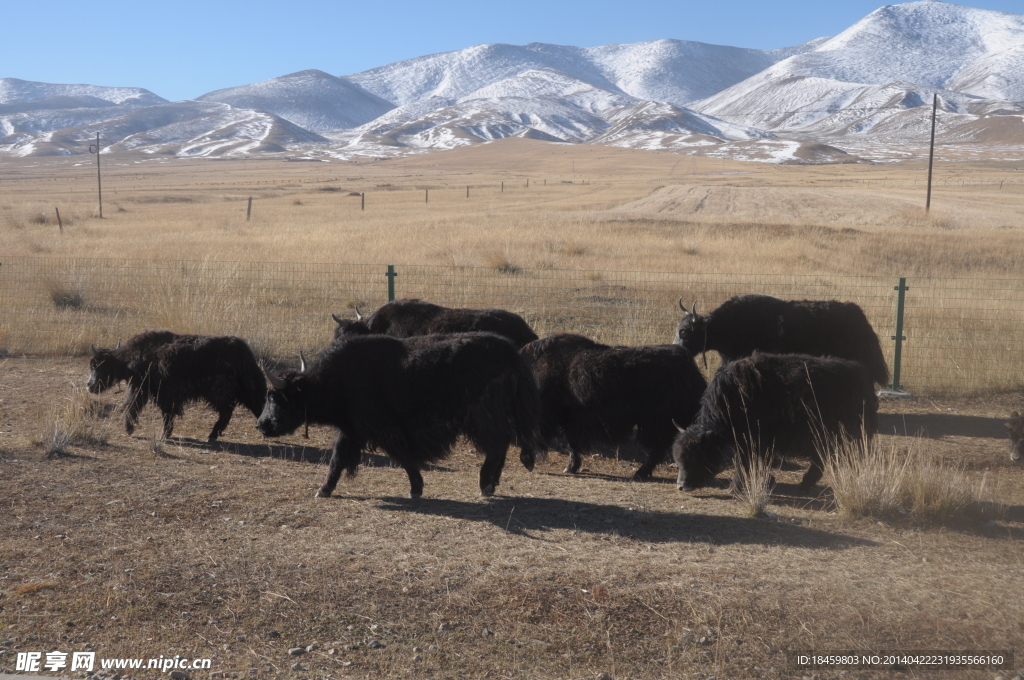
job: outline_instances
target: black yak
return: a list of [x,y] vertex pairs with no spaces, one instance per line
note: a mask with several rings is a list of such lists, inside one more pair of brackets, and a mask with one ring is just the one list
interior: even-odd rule
[[212,443],[223,433],[231,418],[236,404],[242,404],[258,417],[264,407],[266,388],[261,369],[247,344],[239,338],[226,336],[179,335],[166,330],[146,331],[113,349],[93,349],[88,386],[90,393],[98,394],[123,381],[129,384],[124,405],[124,425],[128,434],[133,434],[140,410],[152,399],[163,414],[163,437],[171,437],[175,418],[182,415],[184,407],[189,403],[203,401],[217,411],[218,418],[207,439]]
[[413,499],[423,494],[422,466],[445,458],[459,435],[465,435],[486,457],[480,472],[480,492],[491,496],[499,482],[509,445],[519,444],[525,466],[532,468],[531,452],[539,435],[540,400],[529,369],[511,342],[490,332],[446,335],[432,335],[401,339],[378,335],[359,335],[336,340],[308,370],[304,360],[300,371],[266,375],[272,386],[257,426],[264,435],[274,437],[289,434],[305,422],[333,426],[339,429],[326,480],[316,495],[329,498],[343,470],[354,476],[364,449],[376,446],[407,470]]
[[1009,434],[1011,451],[1010,455],[1011,461],[1021,461],[1024,437],[1024,418],[1015,410],[1006,425]]
[[676,431],[672,421],[689,425],[697,411],[707,383],[686,349],[673,345],[630,347],[604,345],[577,334],[559,333],[525,345],[520,351],[531,367],[540,392],[543,410],[541,432],[548,443],[561,432],[567,440],[570,460],[564,472],[576,474],[581,464],[581,454],[600,444],[618,445],[627,442],[636,427],[636,440],[648,452],[648,459],[633,476],[637,479],[649,479],[655,468],[668,456]]
[[755,352],[752,356],[736,360],[721,367],[712,380],[702,399],[700,409],[693,423],[678,434],[671,453],[679,468],[678,487],[682,490],[691,490],[709,485],[718,473],[732,463],[737,453],[744,457],[756,455],[766,459],[773,454],[809,458],[811,464],[800,485],[802,491],[809,491],[823,475],[823,466],[819,446],[839,437],[858,438],[865,434],[868,439],[876,433],[878,401],[871,380],[863,364],[851,360],[793,354],[780,355]]
[[704,317],[696,312],[696,303],[687,311],[680,298],[679,305],[684,314],[677,327],[674,342],[683,346],[695,356],[710,350],[718,351],[724,363],[753,354],[755,350],[777,354],[798,353],[819,356],[832,356],[858,361],[866,367],[872,380],[879,385],[888,385],[889,373],[878,338],[860,307],[854,303],[810,300],[786,301],[768,295],[748,294],[731,298]]
[[335,339],[346,335],[383,334],[398,338],[402,338],[439,333],[490,332],[507,338],[517,348],[537,339],[537,335],[519,315],[500,309],[473,309],[449,308],[416,299],[403,299],[386,303],[365,319],[356,310],[357,321],[345,320],[331,314],[336,323]]

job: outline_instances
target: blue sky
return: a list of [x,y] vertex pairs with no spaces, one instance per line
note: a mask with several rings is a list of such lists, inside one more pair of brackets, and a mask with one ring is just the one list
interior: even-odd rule
[[[11,0],[0,13],[6,28],[0,46],[0,76],[47,82],[143,87],[171,100],[189,99],[216,89],[254,82],[313,67],[340,76],[409,58],[493,42],[520,44],[535,42],[587,46],[670,38],[765,49],[799,44],[815,37],[837,34],[880,6],[879,0],[773,0],[672,0],[589,1],[549,0],[544,2],[393,0],[386,2],[269,2],[227,3],[210,0],[56,2]],[[1024,0],[975,0],[970,6],[1024,14]]]

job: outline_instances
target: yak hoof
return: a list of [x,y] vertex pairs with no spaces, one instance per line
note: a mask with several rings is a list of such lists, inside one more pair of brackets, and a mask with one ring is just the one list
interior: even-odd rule
[[683,485],[678,485],[677,488],[680,491],[691,492],[695,490],[695,487],[692,487],[685,484],[681,484]]
[[481,488],[481,496],[488,497],[493,496],[496,487],[492,484],[490,484]]
[[315,495],[316,498],[327,498],[331,497],[332,493],[331,491],[320,489]]
[[128,424],[126,424],[125,427],[126,432],[128,435],[132,435],[135,429],[134,425]]
[[576,474],[578,470],[578,468],[574,468],[574,466],[570,464],[571,465],[567,465],[563,471],[564,474]]
[[409,496],[410,499],[418,499],[422,497],[422,492],[416,492],[410,491]]
[[652,473],[646,471],[638,470],[632,477],[634,481],[652,481]]

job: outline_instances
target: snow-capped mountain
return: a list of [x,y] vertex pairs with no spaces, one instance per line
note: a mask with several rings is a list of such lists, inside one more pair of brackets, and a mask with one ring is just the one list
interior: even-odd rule
[[20,80],[16,78],[0,78],[0,105],[19,104],[59,97],[80,98],[84,101],[102,100],[116,105],[145,106],[166,103],[166,100],[145,89],[132,87],[107,87],[88,85],[60,84],[51,84]]
[[355,127],[372,121],[396,106],[371,94],[351,82],[317,70],[306,70],[253,84],[218,90],[201,96],[197,100],[225,103],[238,108],[253,109],[271,113],[313,132],[321,132]]
[[[617,144],[628,144],[634,128],[645,145],[663,148],[691,145],[694,134],[720,141],[765,136],[763,132],[691,112],[683,114],[683,104],[705,92],[715,92],[791,54],[813,48],[816,43],[775,51],[753,50],[674,40],[660,40],[644,43],[581,48],[536,43],[524,46],[486,45],[404,61],[350,76],[346,79],[383,99],[396,103],[397,108],[349,134],[337,136],[352,148],[371,140],[391,146],[444,148],[510,136],[521,136],[574,143],[591,142],[610,134]],[[641,120],[634,112],[656,110],[646,105],[656,101],[672,109],[667,118],[660,111],[655,120]]]
[[[554,72],[596,87],[644,100],[663,101],[679,105],[706,97],[759,72],[788,55],[790,51],[770,51],[713,45],[690,41],[657,40],[641,43],[584,48],[535,43],[523,46],[489,44],[402,61],[349,76],[349,80],[381,98],[401,106],[431,98],[459,100],[494,83],[511,79],[531,71]],[[800,52],[802,47],[785,49]]]
[[945,112],[969,114],[971,106],[993,100],[1024,102],[1024,16],[927,0],[878,8],[849,29],[807,51],[778,62],[763,71],[691,106],[700,111],[735,122],[767,129],[780,134],[799,132],[822,134],[875,134],[897,128],[889,119],[900,119],[907,110],[929,104],[937,92]]
[[489,44],[407,60],[342,77],[313,69],[205,94],[197,100],[171,103],[144,89],[36,83],[10,78],[0,80],[0,155],[76,154],[99,132],[105,148],[180,154],[228,154],[286,150],[337,156],[404,154],[517,136],[568,143],[591,143],[786,162],[853,161],[865,144],[926,143],[932,97],[939,96],[938,139],[950,142],[1024,143],[1024,16],[927,0],[880,8],[838,35],[774,50],[758,50],[673,40],[593,47]]
[[33,133],[22,130],[13,132],[0,139],[0,149],[13,156],[44,155],[71,155],[84,153],[99,133],[104,153],[117,150],[136,150],[148,153],[164,153],[178,155],[220,155],[261,151],[281,152],[297,144],[326,143],[326,139],[271,114],[248,109],[241,109],[218,103],[186,100],[135,109],[113,118],[84,122],[76,116],[79,110],[73,110],[74,124],[55,127]]

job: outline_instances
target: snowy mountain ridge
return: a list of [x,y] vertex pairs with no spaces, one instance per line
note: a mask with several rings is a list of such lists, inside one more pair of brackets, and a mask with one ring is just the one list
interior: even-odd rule
[[[488,44],[401,61],[352,75],[336,76],[313,69],[207,93],[194,100],[170,103],[145,89],[35,83],[11,78],[0,79],[0,155],[77,154],[98,131],[108,148],[191,155],[287,151],[340,157],[397,155],[517,136],[571,143],[593,143],[717,155],[733,153],[749,158],[752,148],[772,149],[767,158],[786,160],[780,149],[830,148],[822,160],[842,159],[843,144],[918,142],[935,94],[940,102],[939,138],[954,141],[1024,140],[1024,16],[928,0],[881,7],[836,36],[776,50],[757,50],[670,39],[594,47]],[[788,160],[809,161],[806,153]]]

